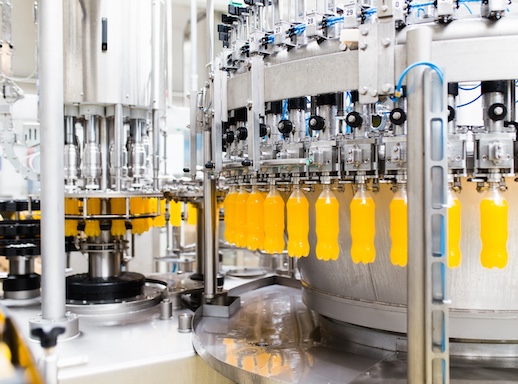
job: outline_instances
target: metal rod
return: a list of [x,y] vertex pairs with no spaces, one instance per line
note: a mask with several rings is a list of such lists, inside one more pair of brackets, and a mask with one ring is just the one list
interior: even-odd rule
[[39,112],[41,131],[41,214],[42,281],[42,319],[47,320],[59,320],[65,318],[65,275],[66,261],[63,237],[64,231],[64,149],[63,145],[64,141],[63,50],[63,0],[40,0],[38,8],[39,14],[38,30],[39,38],[38,60],[39,66]]
[[191,81],[190,90],[192,91],[196,91],[198,87],[198,77],[197,68],[198,64],[197,57],[198,46],[197,29],[198,25],[197,6],[197,0],[191,0],[190,9],[190,31],[191,53],[191,72],[190,77]]
[[213,73],[214,53],[214,0],[207,0],[206,12],[207,16],[207,28],[208,50],[208,56],[209,62],[208,66],[209,74]]
[[204,210],[202,205],[200,205],[197,210],[197,217],[196,240],[196,259],[197,263],[196,268],[196,273],[200,275],[200,276],[204,274],[204,237],[203,233],[205,226],[204,227],[205,221]]
[[152,61],[153,71],[152,80],[153,84],[152,91],[152,121],[153,149],[152,153],[153,171],[153,189],[158,191],[159,185],[160,151],[160,131],[161,111],[165,111],[165,82],[163,76],[165,72],[165,62],[163,52],[165,47],[164,40],[165,35],[164,0],[155,0],[153,3],[153,19],[152,42]]
[[[424,246],[425,242],[424,223],[425,190],[423,180],[424,159],[422,154],[424,139],[424,95],[422,81],[425,67],[417,67],[408,73],[408,126],[412,128],[408,130],[408,251],[407,286],[407,324],[408,346],[408,384],[426,383],[425,313],[425,251]],[[417,62],[431,60],[432,31],[428,28],[417,28],[408,33],[407,52],[407,65]]]
[[123,111],[122,104],[116,104],[114,108],[114,157],[115,165],[114,163],[115,173],[115,185],[116,191],[121,191],[122,187],[122,168],[123,164],[122,155],[122,149],[124,144],[124,132]]
[[100,118],[100,140],[101,162],[101,175],[100,184],[101,190],[105,191],[109,185],[108,160],[109,146],[109,142],[107,128],[107,122],[104,116]]
[[[165,47],[167,54],[167,85],[168,105],[172,106],[173,104],[174,83],[173,79],[174,67],[173,52],[172,43],[174,34],[173,33],[173,0],[166,0],[166,22],[167,44]],[[168,174],[165,170],[163,174]]]
[[[205,300],[210,303],[215,297],[217,286],[216,273],[217,275],[217,264],[215,248],[215,230],[216,185],[215,181],[207,170],[203,174],[203,197],[204,225],[203,238],[205,265],[204,278]],[[204,130],[204,162],[208,162],[212,160],[211,141],[211,130]]]

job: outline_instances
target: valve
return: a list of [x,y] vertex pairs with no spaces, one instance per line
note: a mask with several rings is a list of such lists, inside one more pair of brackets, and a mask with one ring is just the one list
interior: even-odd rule
[[309,126],[311,130],[318,131],[323,130],[325,127],[325,119],[319,116],[315,115],[313,116],[311,116],[309,120]]
[[362,125],[363,121],[363,119],[361,115],[358,112],[354,111],[352,112],[351,112],[346,116],[346,120],[347,124],[348,125],[353,128],[358,128]]

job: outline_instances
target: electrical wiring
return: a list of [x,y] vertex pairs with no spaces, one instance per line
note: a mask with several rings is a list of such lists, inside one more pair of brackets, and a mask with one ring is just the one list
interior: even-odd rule
[[402,93],[402,89],[403,81],[406,76],[410,70],[418,66],[426,66],[434,70],[438,75],[442,84],[444,80],[444,76],[442,70],[435,64],[431,62],[425,61],[420,61],[410,65],[404,70],[400,76],[396,86],[395,92],[395,96],[390,98],[393,101],[397,101]]

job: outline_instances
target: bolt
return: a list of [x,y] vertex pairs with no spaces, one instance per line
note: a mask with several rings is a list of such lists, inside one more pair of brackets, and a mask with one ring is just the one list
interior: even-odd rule
[[497,107],[494,109],[494,113],[498,116],[503,114],[503,112],[504,112],[502,107]]
[[246,105],[248,109],[251,109],[253,105],[252,99],[251,101],[250,99],[246,101]]
[[487,155],[483,155],[482,158],[482,160],[487,161],[488,158]]
[[460,160],[461,162],[461,157],[462,156],[459,155],[455,156],[455,161],[459,162]]
[[366,50],[367,48],[367,43],[365,41],[361,41],[360,43],[359,41],[359,48],[362,50]]
[[360,88],[359,93],[363,95],[366,95],[368,91],[368,87],[363,86],[363,87]]
[[361,31],[361,35],[363,36],[367,36],[369,32],[367,28],[362,28]]
[[[387,93],[391,91],[392,89],[392,84],[386,83],[382,86],[382,91],[385,93]],[[398,118],[397,116],[396,119],[398,119],[402,116],[401,115],[400,113]]]
[[381,8],[382,11],[385,12],[388,10],[388,6],[387,5],[383,5]]
[[[393,118],[396,119],[396,120],[401,118],[401,113],[398,111],[397,111],[393,113]],[[394,149],[397,150],[397,148]]]
[[370,93],[369,91],[370,96],[374,97],[378,95],[378,93],[376,89],[371,89]]

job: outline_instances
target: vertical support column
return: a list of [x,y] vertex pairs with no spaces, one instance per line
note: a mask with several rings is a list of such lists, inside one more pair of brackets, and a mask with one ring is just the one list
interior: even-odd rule
[[77,317],[66,312],[65,304],[66,300],[65,277],[66,260],[64,245],[64,128],[63,63],[63,1],[40,0],[38,8],[39,58],[39,115],[41,130],[41,214],[42,282],[42,317],[29,319],[31,328],[63,326],[66,330],[64,337],[72,337],[79,333]]
[[114,173],[115,183],[115,187],[116,191],[122,191],[122,176],[123,158],[122,149],[125,144],[124,141],[124,132],[123,109],[122,104],[116,104],[114,107],[114,159],[111,160],[116,163],[111,165],[114,169]]
[[[217,275],[217,264],[215,244],[216,224],[215,216],[216,198],[216,184],[215,180],[212,176],[212,169],[205,168],[203,175],[203,199],[204,221],[204,256],[205,260],[204,283],[204,301],[210,304],[216,296],[217,286],[216,273]],[[207,17],[208,50],[209,58],[209,78],[214,79],[215,72],[214,63],[214,4],[213,0],[208,0],[206,9]],[[213,142],[212,132],[216,124],[221,124],[217,117],[213,115],[206,127],[203,136],[203,162],[207,165],[213,161]],[[214,91],[218,84],[213,82],[211,89]],[[215,100],[214,93],[212,99]],[[216,138],[221,141],[220,137]]]
[[[447,99],[446,84],[441,81],[437,73],[420,66],[410,70],[407,83],[408,95],[408,250],[409,255],[408,266],[408,380],[409,384],[420,383],[449,383],[448,314],[448,303],[446,291],[447,199],[447,157],[446,150],[447,128]],[[430,60],[431,54],[432,31],[427,28],[418,28],[408,32],[407,49],[407,64]]]
[[252,160],[253,171],[259,171],[260,167],[260,145],[261,137],[259,136],[260,126],[263,122],[265,113],[264,90],[264,63],[262,55],[254,55],[251,59],[251,73],[250,102],[248,106],[248,152],[249,160]]
[[165,86],[166,80],[164,75],[166,67],[164,54],[165,50],[165,11],[164,0],[153,0],[153,8],[152,53],[152,64],[153,68],[152,81],[152,114],[153,136],[153,190],[159,190],[160,149],[160,123],[165,107]]

